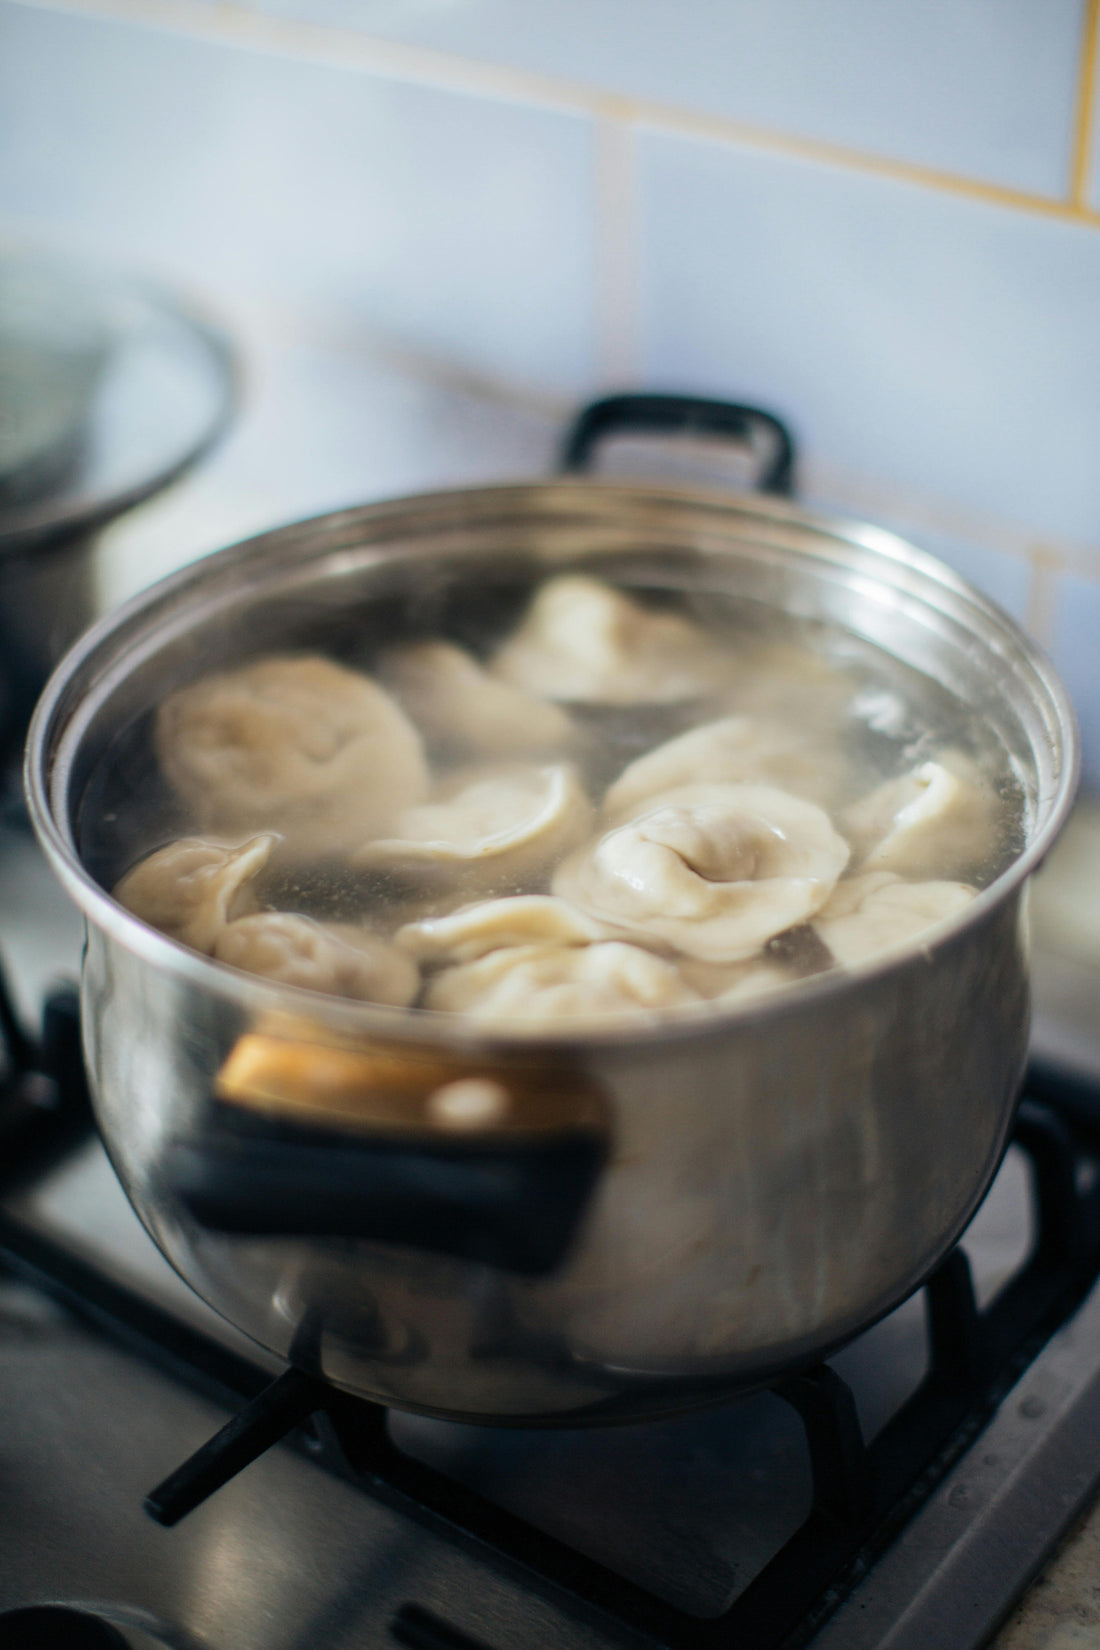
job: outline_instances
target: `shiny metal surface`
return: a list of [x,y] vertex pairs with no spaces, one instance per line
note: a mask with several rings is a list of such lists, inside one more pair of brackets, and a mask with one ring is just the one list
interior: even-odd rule
[[[1006,616],[933,561],[883,533],[816,522],[788,505],[637,487],[552,483],[436,496],[339,514],[240,545],[161,585],[91,633],[53,679],[32,728],[28,775],[34,821],[55,868],[90,920],[84,991],[87,1049],[102,1127],[118,1172],[144,1222],[177,1268],[211,1304],[268,1348],[350,1389],[421,1411],[495,1420],[571,1422],[656,1414],[714,1399],[823,1352],[890,1308],[926,1275],[972,1214],[1001,1156],[1024,1056],[1028,1021],[1024,882],[1058,833],[1074,789],[1077,750],[1071,709],[1049,666]],[[81,866],[73,833],[84,788],[109,739],[187,671],[286,639],[291,610],[315,625],[319,614],[435,581],[471,580],[488,561],[529,571],[579,563],[630,580],[675,567],[676,581],[769,601],[804,616],[838,621],[943,681],[991,720],[1013,759],[1029,805],[1027,847],[1015,864],[925,948],[731,1013],[706,1012],[621,1035],[489,1038],[440,1015],[402,1014],[276,988],[184,951],[116,907]],[[375,1242],[237,1237],[204,1230],[163,1190],[162,1161],[172,1140],[203,1138],[216,1076],[241,1032],[290,1013],[320,1047],[383,1039],[391,1050],[446,1050],[502,1081],[532,1064],[581,1070],[609,1101],[611,1155],[572,1250],[557,1275],[536,1279]]]
[[232,408],[235,368],[226,338],[179,299],[145,282],[50,255],[0,256],[0,315],[9,334],[27,349],[69,347],[82,338],[100,351],[99,365],[83,409],[78,441],[73,444],[72,461],[48,476],[46,484],[0,503],[0,557],[59,536],[81,535],[162,488],[204,452],[224,428]]
[[[0,1288],[0,1452],[7,1484],[0,1517],[0,1611],[53,1602],[89,1609],[123,1629],[134,1650],[160,1644],[208,1650],[340,1650],[396,1643],[388,1625],[404,1604],[417,1604],[489,1650],[527,1644],[593,1650],[618,1642],[609,1626],[481,1554],[379,1503],[281,1445],[171,1532],[156,1527],[140,1510],[151,1483],[225,1419],[223,1409],[76,1322],[38,1293],[6,1281]],[[711,1616],[723,1609],[805,1517],[810,1491],[804,1440],[792,1410],[762,1394],[725,1410],[653,1426],[525,1435],[394,1415],[390,1427],[401,1448],[440,1467],[692,1614]],[[927,1505],[813,1642],[823,1650],[975,1650],[1097,1479],[1100,1301],[1095,1289],[1065,1329],[1053,1338]],[[93,1253],[98,1266],[132,1284],[148,1269],[148,1296],[176,1307],[184,1292],[167,1294],[158,1255],[139,1232],[96,1142],[3,1205],[22,1223]],[[927,1339],[917,1298],[841,1353],[834,1365],[854,1389],[865,1434],[873,1436],[924,1372]],[[1017,1270],[1027,1207],[1026,1171],[1012,1152],[964,1240],[983,1298]],[[220,1335],[229,1331],[192,1299],[195,1326]]]
[[119,1628],[134,1650],[153,1645],[183,1650],[393,1650],[392,1620],[410,1602],[487,1648],[526,1643],[550,1650],[607,1650],[637,1641],[622,1630],[597,1627],[493,1563],[349,1485],[284,1446],[270,1452],[177,1528],[165,1531],[144,1514],[141,1500],[153,1484],[223,1423],[227,1413],[78,1323],[42,1297],[7,1281],[0,1285],[0,1452],[5,1474],[4,1509],[0,1514],[0,1611],[54,1603],[84,1609]]
[[[393,1412],[389,1427],[397,1444],[686,1612],[705,1617],[720,1613],[799,1526],[810,1505],[810,1471],[802,1428],[793,1410],[772,1395],[763,1394],[718,1410],[657,1424],[549,1433],[462,1426]],[[104,1548],[133,1548],[132,1567],[121,1552],[105,1569],[99,1596],[117,1621],[123,1607],[190,1631],[199,1594],[191,1518],[166,1537],[139,1514],[138,1505],[175,1443],[179,1458],[222,1418],[219,1406],[199,1401],[175,1376],[165,1380],[108,1339],[94,1339],[36,1293],[0,1289],[0,1380],[7,1422],[0,1420],[0,1455],[13,1490],[0,1511],[0,1608],[35,1601],[88,1599],[87,1574]],[[2,1203],[19,1224],[93,1262],[96,1268],[246,1357],[249,1348],[173,1277],[139,1227],[95,1139]],[[245,1577],[268,1563],[251,1545],[271,1543],[273,1524],[289,1532],[279,1546],[288,1596],[300,1599],[287,1628],[298,1630],[326,1577],[358,1575],[383,1523],[331,1478],[334,1518],[293,1538],[295,1512],[288,1500],[308,1463],[280,1448],[280,1473],[249,1485],[256,1467],[242,1474],[234,1539],[224,1567]],[[927,1335],[919,1295],[839,1355],[834,1366],[853,1389],[865,1435],[872,1438],[922,1377],[927,1363]],[[964,1240],[983,1298],[1017,1271],[1026,1245],[1028,1171],[1012,1150]],[[480,1602],[466,1593],[479,1572],[438,1565],[439,1534],[421,1526],[407,1538],[417,1562],[403,1599],[425,1603],[469,1634]],[[479,1642],[488,1650],[532,1643],[544,1617],[526,1615],[524,1586],[510,1587],[497,1567],[492,1616],[483,1616]],[[402,1595],[404,1573],[358,1602],[346,1640],[341,1613],[331,1634],[293,1640],[316,1650],[366,1643]],[[61,1550],[53,1539],[61,1483],[69,1486],[71,1543]],[[142,1403],[150,1422],[130,1431],[114,1394]],[[253,1587],[234,1588],[229,1574],[222,1589],[227,1613],[238,1590],[249,1631]],[[603,1645],[605,1635],[589,1617],[569,1644]],[[253,1495],[289,1497],[256,1520]],[[222,1616],[206,1641],[215,1649],[222,1644]],[[318,1582],[318,1548],[332,1557]],[[89,1346],[96,1346],[96,1379],[89,1380]],[[19,1562],[2,1563],[10,1538]],[[24,1346],[29,1320],[36,1328],[33,1347]]]
[[29,494],[0,499],[0,745],[22,736],[37,697],[51,669],[96,616],[95,534],[106,523],[168,484],[206,452],[229,421],[234,393],[234,366],[226,338],[171,298],[142,284],[42,257],[0,257],[0,317],[13,338],[27,346],[71,343],[82,336],[94,343],[101,356],[69,460]]

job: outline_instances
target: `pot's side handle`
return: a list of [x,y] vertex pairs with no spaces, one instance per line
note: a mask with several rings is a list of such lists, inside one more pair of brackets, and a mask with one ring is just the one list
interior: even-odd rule
[[756,407],[699,397],[637,392],[617,395],[592,403],[579,414],[563,442],[561,468],[566,474],[589,471],[598,443],[617,433],[647,433],[667,435],[721,435],[755,452],[762,447],[763,455],[755,486],[761,492],[790,496],[794,490],[795,445],[787,428],[775,415]]
[[211,1130],[200,1140],[170,1144],[161,1163],[164,1185],[201,1225],[214,1230],[263,1237],[349,1238],[395,1244],[490,1265],[518,1275],[543,1275],[555,1269],[567,1251],[604,1159],[602,1143],[594,1133],[480,1145],[409,1143],[396,1138],[367,1140],[241,1136]]
[[331,1046],[259,1031],[241,1035],[218,1073],[215,1094],[193,1134],[170,1143],[159,1162],[160,1190],[208,1229],[265,1237],[348,1238],[396,1244],[487,1264],[521,1275],[545,1274],[559,1265],[572,1241],[609,1151],[609,1106],[600,1084],[580,1070],[540,1066],[501,1073],[461,1059],[375,1045]]

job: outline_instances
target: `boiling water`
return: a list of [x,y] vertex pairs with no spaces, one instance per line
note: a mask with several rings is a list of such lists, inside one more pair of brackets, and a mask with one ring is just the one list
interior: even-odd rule
[[[732,660],[729,683],[685,702],[657,705],[568,705],[579,735],[565,756],[579,767],[594,805],[627,763],[690,728],[730,715],[762,716],[806,736],[816,750],[835,759],[837,782],[831,801],[834,818],[882,783],[950,749],[972,759],[991,798],[994,827],[983,863],[959,865],[947,847],[934,876],[986,885],[1010,864],[1025,844],[1026,812],[1023,792],[995,729],[943,685],[838,625],[795,618],[763,604],[710,591],[633,588],[629,594],[647,606],[679,612],[700,626],[706,646],[719,645]],[[437,590],[429,583],[414,595],[319,614],[299,609],[264,631],[261,652],[323,652],[340,663],[370,673],[380,653],[398,640],[447,639],[486,661],[516,626],[531,595],[532,583],[479,582],[475,598],[453,585]],[[84,790],[78,825],[81,857],[108,890],[130,866],[161,845],[196,832],[194,820],[159,771],[152,747],[153,709],[120,730]],[[268,870],[259,888],[262,905],[330,920],[365,921],[384,934],[410,918],[449,911],[474,899],[548,891],[553,867],[533,877],[503,875],[489,885],[481,873],[472,889],[457,872],[426,885],[414,876],[358,870],[332,861]],[[193,677],[243,664],[245,654],[199,643]],[[434,780],[480,758],[475,750],[458,763],[436,753],[431,760]],[[558,759],[540,751],[531,759],[543,763]],[[276,818],[255,828],[280,829]]]

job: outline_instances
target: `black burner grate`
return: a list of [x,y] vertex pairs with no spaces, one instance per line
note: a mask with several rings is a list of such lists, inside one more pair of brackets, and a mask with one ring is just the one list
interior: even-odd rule
[[[920,1386],[868,1445],[862,1437],[853,1393],[827,1364],[789,1375],[772,1390],[798,1413],[805,1431],[813,1480],[813,1505],[803,1525],[719,1618],[703,1620],[678,1609],[394,1445],[383,1409],[291,1368],[271,1383],[260,1370],[0,1209],[0,1259],[138,1352],[237,1410],[225,1427],[148,1496],[147,1509],[161,1524],[174,1524],[273,1444],[288,1435],[324,1465],[458,1540],[474,1544],[569,1599],[585,1616],[596,1610],[650,1642],[683,1650],[789,1650],[808,1641],[973,1441],[1042,1344],[1071,1314],[1100,1271],[1100,1122],[1096,1096],[1035,1069],[1030,1072],[1014,1138],[1032,1163],[1037,1237],[1027,1262],[988,1307],[978,1310],[966,1255],[956,1248],[924,1287],[932,1362]],[[0,1028],[7,1061],[0,1093],[1,1191],[25,1183],[62,1158],[91,1127],[80,1057],[75,997],[69,991],[50,998],[37,1043],[22,1033],[0,979]],[[390,1624],[394,1641],[425,1650],[480,1650],[476,1643],[420,1607],[409,1605]]]

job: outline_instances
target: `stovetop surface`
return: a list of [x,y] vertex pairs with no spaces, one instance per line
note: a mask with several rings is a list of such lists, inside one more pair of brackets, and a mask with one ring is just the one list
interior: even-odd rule
[[[813,1485],[800,1421],[792,1408],[772,1393],[762,1393],[724,1409],[657,1424],[574,1431],[501,1431],[393,1413],[390,1434],[407,1453],[450,1474],[680,1608],[706,1617],[727,1608],[743,1579],[758,1572],[809,1514]],[[3,1206],[31,1231],[63,1240],[68,1249],[274,1376],[283,1366],[207,1308],[164,1262],[129,1208],[98,1139],[80,1145],[30,1190],[8,1199]],[[918,1295],[830,1361],[854,1392],[864,1438],[872,1440],[927,1373],[928,1346],[922,1301]],[[982,1305],[1023,1260],[1029,1227],[1027,1173],[1021,1154],[1014,1149],[966,1241]],[[139,1498],[190,1450],[191,1433],[178,1437],[140,1490]],[[68,1341],[69,1324],[56,1330]]]
[[[628,1600],[652,1598],[652,1633],[636,1609],[617,1614],[615,1589],[594,1595],[559,1565],[530,1563],[428,1498],[418,1504],[397,1474],[334,1472],[322,1428],[266,1452],[172,1529],[161,1528],[141,1510],[147,1492],[224,1424],[241,1397],[219,1387],[217,1360],[192,1380],[176,1348],[162,1355],[83,1298],[75,1315],[46,1287],[32,1286],[41,1242],[188,1326],[259,1383],[279,1367],[197,1301],[164,1264],[129,1209],[97,1139],[78,1132],[41,1173],[0,1200],[0,1247],[17,1261],[0,1288],[0,1455],[7,1511],[0,1551],[0,1604],[7,1610],[50,1602],[85,1608],[122,1630],[124,1642],[247,1650],[406,1644],[426,1650],[504,1650],[516,1644],[597,1648],[624,1644],[815,1643],[828,1650],[978,1645],[1100,1475],[1100,1288],[1092,1291],[1024,1372],[1010,1368],[996,1413],[973,1416],[930,1467],[928,1490],[861,1547],[797,1633],[725,1639],[718,1617],[811,1516],[817,1486],[800,1417],[787,1398],[766,1392],[711,1412],[650,1425],[575,1432],[498,1431],[391,1414],[389,1445],[482,1497],[626,1585]],[[851,1392],[865,1439],[885,1439],[930,1365],[925,1305],[918,1295],[830,1361]],[[1014,1146],[964,1242],[982,1309],[1019,1273],[1033,1237],[1029,1159]],[[1100,1177],[1100,1159],[1082,1157],[1077,1177]]]

